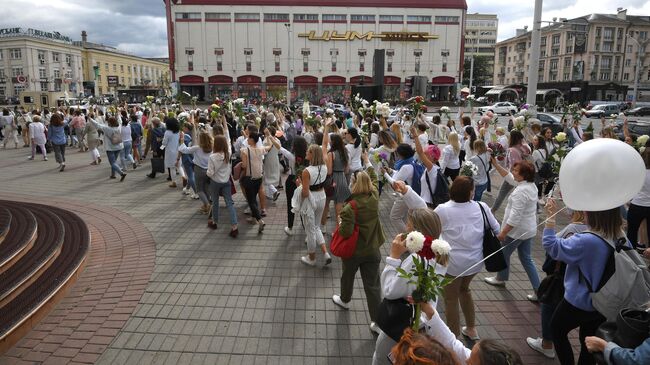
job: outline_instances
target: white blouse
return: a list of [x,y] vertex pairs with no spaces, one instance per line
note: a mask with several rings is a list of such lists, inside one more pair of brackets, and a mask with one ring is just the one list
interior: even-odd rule
[[440,167],[444,173],[445,168],[456,169],[460,168],[459,153],[456,153],[451,145],[448,145],[443,148],[442,153],[440,160]]
[[525,181],[519,182],[515,181],[513,176],[510,172],[505,178],[507,182],[516,187],[509,196],[503,219],[503,224],[508,224],[514,228],[508,233],[508,237],[514,239],[523,240],[535,237],[537,230],[537,215],[536,217],[538,191],[537,187],[534,183]]

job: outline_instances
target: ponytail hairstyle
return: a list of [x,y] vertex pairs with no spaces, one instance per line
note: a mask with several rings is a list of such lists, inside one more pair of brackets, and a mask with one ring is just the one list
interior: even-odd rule
[[474,151],[474,143],[477,139],[477,137],[474,128],[471,126],[466,126],[465,128],[464,126],[464,131],[468,134],[470,138],[470,142],[469,144],[470,150]]

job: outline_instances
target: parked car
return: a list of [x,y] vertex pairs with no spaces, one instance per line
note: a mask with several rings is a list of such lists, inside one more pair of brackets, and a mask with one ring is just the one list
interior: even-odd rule
[[609,116],[613,114],[620,114],[620,109],[618,104],[601,104],[595,106],[591,109],[585,112],[585,117],[590,118],[599,118]]
[[537,118],[541,123],[542,131],[546,128],[550,128],[554,135],[558,133],[563,131],[564,127],[561,122],[560,118],[554,115],[547,113],[537,113]]
[[[635,138],[644,135],[650,135],[650,122],[642,121],[628,121],[628,129],[631,136]],[[622,121],[617,123],[614,129],[615,134],[620,138],[618,139],[624,140],[623,123]]]
[[478,111],[481,115],[490,111],[496,114],[506,115],[510,115],[514,114],[518,112],[518,107],[514,104],[510,102],[498,102],[494,104],[489,106],[479,107]]
[[640,106],[642,107],[638,107],[625,111],[624,114],[630,116],[649,116],[650,114],[650,107],[648,106]]

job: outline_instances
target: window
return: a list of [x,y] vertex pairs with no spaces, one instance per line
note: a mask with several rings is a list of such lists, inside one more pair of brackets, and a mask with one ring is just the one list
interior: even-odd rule
[[176,20],[200,20],[201,18],[201,13],[199,12],[182,12],[180,13],[176,13]]
[[407,18],[407,22],[420,23],[431,23],[431,16],[420,16],[408,15]]
[[612,40],[614,36],[614,28],[604,28],[603,37],[606,40]]
[[458,23],[459,21],[459,17],[457,16],[436,16],[435,19],[435,23]]
[[187,57],[188,71],[193,71],[193,60],[194,50],[192,49],[187,49],[186,48],[185,53]]
[[339,53],[338,49],[334,48],[335,49],[330,49],[331,63],[331,70],[332,72],[336,72],[337,70],[337,58]]
[[646,31],[639,31],[639,38],[642,39],[646,39],[648,35],[648,32]]
[[628,45],[627,48],[627,53],[632,53],[633,51],[633,47],[632,45]]
[[540,53],[540,57],[546,57],[546,50],[541,50]]
[[107,63],[105,63],[105,71],[109,71],[109,64]]
[[112,65],[113,72],[116,72],[117,70],[117,65],[115,64]]
[[560,43],[560,34],[556,34],[552,36],[552,46],[558,46]]
[[323,22],[338,22],[343,23],[347,22],[347,15],[343,14],[323,14],[322,17]]
[[280,48],[274,48],[273,51],[275,67],[275,71],[278,72],[280,71],[280,57],[282,52]]
[[551,49],[551,56],[558,56],[559,54],[559,47],[556,47]]
[[375,20],[375,15],[351,15],[350,19],[351,21],[351,23],[370,22],[374,22]]
[[601,27],[597,27],[596,30],[596,38],[600,38],[601,36],[601,32],[602,28]]
[[572,58],[568,57],[564,59],[564,65],[565,69],[571,67],[571,59]]
[[46,82],[40,82],[40,91],[41,91],[45,92],[48,91],[48,83]]
[[289,20],[289,14],[285,13],[265,13],[264,16],[264,21],[267,22],[288,22]]
[[253,49],[251,48],[245,48],[244,51],[246,66],[246,71],[250,72],[251,70],[252,72],[252,59]]
[[12,77],[17,77],[23,75],[23,68],[21,67],[12,67]]
[[626,67],[630,67],[631,65],[631,59],[626,59],[624,64]]
[[123,86],[124,82],[124,77],[120,77],[120,82]]
[[563,76],[563,81],[569,81],[571,80],[570,75],[570,73],[569,72],[565,72]]
[[39,50],[38,53],[38,58],[39,64],[44,65],[46,62],[46,55],[45,51]]
[[379,18],[379,22],[382,23],[382,22],[387,23],[403,23],[403,16],[401,15],[380,15]]
[[623,76],[623,80],[629,80],[629,73],[624,73]]
[[259,13],[235,13],[235,21],[259,21],[260,17]]
[[557,70],[558,68],[558,59],[554,59],[550,60],[550,70]]
[[303,57],[303,72],[308,72],[309,70],[309,61],[310,49],[308,48],[302,48],[301,51],[301,53]]
[[567,46],[566,47],[565,53],[568,54],[573,53],[573,46],[571,45]]
[[55,79],[60,79],[61,77],[60,70],[57,68],[56,67],[53,71],[53,75]]
[[46,71],[45,67],[40,67],[39,70],[39,78],[42,79],[46,79],[47,77]]
[[52,54],[52,58],[53,62],[60,62],[60,54],[57,52],[53,52]]
[[68,64],[66,65],[71,67],[72,65],[72,56],[70,54],[66,54],[65,57],[65,63]]
[[294,22],[318,22],[318,18],[319,20],[318,14],[294,14]]
[[6,78],[5,70],[4,69],[0,69],[0,79],[2,79]]
[[231,17],[231,13],[207,13],[206,11],[205,16],[205,20],[208,21],[230,21]]
[[223,64],[222,60],[224,52],[223,48],[216,48],[214,52],[216,57],[217,69],[219,71],[223,71]]
[[364,72],[365,70],[365,57],[367,53],[367,50],[365,49],[360,49],[358,50],[359,62],[359,70],[360,72]]
[[602,51],[605,52],[611,52],[613,48],[613,42],[603,42]]
[[22,57],[21,53],[21,49],[17,48],[13,49],[10,49],[10,58],[13,60],[21,59]]
[[57,92],[61,92],[62,90],[62,83],[59,81],[55,81],[54,86],[54,91]]
[[120,72],[123,73],[124,71],[124,65],[120,65]]
[[547,37],[545,36],[543,37],[541,37],[540,43],[540,47],[542,47],[546,46],[546,41]]
[[446,59],[443,59],[442,68],[442,72],[447,72],[447,63]]
[[600,68],[603,69],[611,69],[611,62],[612,58],[610,57],[602,57],[601,60],[601,64]]
[[609,80],[610,78],[610,73],[608,72],[602,72],[600,75],[600,80]]

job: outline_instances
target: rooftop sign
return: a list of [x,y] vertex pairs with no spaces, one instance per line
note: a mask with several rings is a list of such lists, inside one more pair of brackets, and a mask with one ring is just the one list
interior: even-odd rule
[[352,41],[356,39],[369,41],[376,38],[385,41],[427,41],[433,39],[438,39],[438,35],[434,35],[424,32],[387,32],[377,33],[370,31],[362,34],[356,31],[347,31],[344,33],[339,33],[336,31],[323,31],[321,35],[317,35],[315,30],[307,33],[299,33],[298,37],[306,38],[313,41]]
[[71,38],[62,34],[58,32],[48,32],[40,30],[29,28],[25,30],[19,27],[12,28],[6,28],[0,29],[0,37],[6,37],[27,36],[35,38],[45,39],[55,41],[67,43],[71,43],[72,42]]

